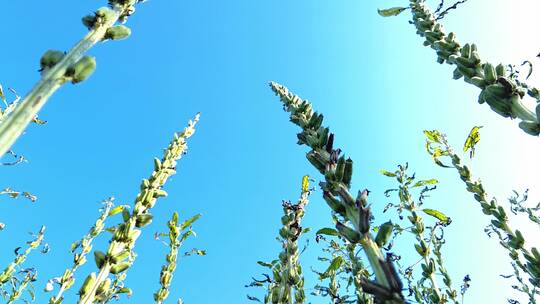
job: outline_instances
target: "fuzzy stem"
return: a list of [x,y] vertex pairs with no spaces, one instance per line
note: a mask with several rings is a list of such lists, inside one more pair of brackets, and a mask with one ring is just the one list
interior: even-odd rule
[[74,260],[74,264],[70,269],[66,269],[60,281],[60,288],[56,296],[54,296],[49,299],[49,303],[54,304],[62,303],[63,299],[63,293],[71,288],[74,282],[74,274],[78,268],[86,263],[86,256],[92,249],[92,241],[104,230],[104,222],[109,215],[110,212],[113,205],[113,198],[110,198],[104,202],[106,204],[100,216],[96,221],[94,225],[87,234],[78,242],[82,249],[80,254],[76,254]]
[[[539,90],[519,81],[515,75],[507,75],[503,65],[499,65],[496,72],[494,66],[487,62],[482,62],[478,55],[475,44],[467,44],[463,47],[456,41],[454,33],[446,34],[441,25],[427,6],[424,0],[410,0],[410,6],[413,17],[413,23],[417,30],[417,34],[425,38],[424,45],[429,46],[437,52],[439,63],[446,63],[456,66],[454,73],[454,80],[463,77],[465,81],[478,87],[483,91],[478,98],[479,103],[487,103],[492,110],[504,117],[516,118],[528,122],[524,125],[520,124],[520,128],[530,135],[538,135],[540,131],[540,122],[535,112],[527,107],[521,102],[527,93],[538,101],[540,96]],[[495,87],[504,87],[506,92],[499,95],[493,94]],[[527,126],[534,123],[535,127]]]
[[30,252],[40,246],[44,238],[45,226],[42,226],[39,232],[33,241],[29,243],[29,245],[22,254],[16,256],[13,262],[8,265],[4,270],[4,271],[0,273],[0,286],[12,278],[14,272],[16,267],[22,264],[26,259]]
[[120,16],[126,12],[127,6],[123,6],[115,3],[112,7],[113,14],[90,30],[86,36],[81,40],[63,57],[61,61],[45,72],[42,77],[29,93],[25,97],[19,106],[9,115],[7,119],[0,124],[0,156],[3,156],[11,147],[51,96],[66,80],[65,74],[68,68],[80,60],[86,52],[96,44],[104,39],[107,30],[115,24],[119,20]]
[[11,294],[7,304],[11,304],[18,300],[22,294],[22,293],[27,287],[29,283],[36,280],[37,274],[35,273],[28,273],[15,291]]
[[[391,286],[390,281],[399,281],[399,278],[387,278],[382,263],[386,263],[380,249],[374,241],[369,230],[370,210],[366,207],[367,191],[360,192],[356,202],[349,191],[352,174],[352,160],[339,156],[341,149],[336,149],[333,145],[334,138],[333,134],[329,134],[329,129],[322,126],[323,116],[313,111],[310,103],[293,94],[285,87],[272,81],[269,86],[279,97],[284,106],[284,110],[291,113],[290,121],[302,128],[303,132],[298,134],[299,144],[305,144],[313,150],[305,156],[325,177],[325,183],[320,183],[325,193],[325,199],[332,209],[353,225],[353,229],[339,222],[337,224],[343,231],[339,233],[351,243],[357,243],[361,244],[375,273],[376,281],[394,295],[397,303],[402,303],[401,292],[393,289],[397,286]],[[331,197],[338,195],[341,201]]]
[[134,208],[132,213],[127,212],[124,219],[124,223],[117,226],[107,252],[107,257],[101,266],[100,271],[96,278],[90,286],[82,287],[86,290],[81,296],[78,304],[93,304],[96,298],[96,292],[99,287],[106,279],[110,273],[112,268],[127,264],[129,269],[131,263],[120,260],[113,263],[114,257],[121,255],[127,251],[131,257],[137,238],[140,236],[141,230],[134,227],[142,227],[150,222],[141,225],[141,220],[146,216],[150,215],[149,212],[154,206],[158,198],[162,196],[166,196],[166,192],[162,188],[169,177],[176,173],[176,168],[177,162],[187,150],[187,146],[186,139],[192,136],[195,131],[195,126],[200,118],[198,113],[193,121],[190,120],[188,125],[180,134],[175,134],[173,139],[165,151],[162,160],[154,159],[154,170],[149,178],[143,181],[141,185],[141,191],[135,200]]

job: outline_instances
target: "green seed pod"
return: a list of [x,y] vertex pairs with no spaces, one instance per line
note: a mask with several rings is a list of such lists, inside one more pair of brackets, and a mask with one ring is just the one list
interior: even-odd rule
[[333,211],[341,215],[344,215],[346,210],[342,203],[332,195],[328,192],[326,190],[323,194],[323,197],[326,202]]
[[390,220],[380,226],[378,232],[376,236],[375,241],[379,247],[382,247],[386,245],[390,239],[393,229],[393,224]]
[[121,262],[128,258],[130,256],[130,252],[127,250],[125,250],[111,257],[111,261],[112,263],[116,263]]
[[88,28],[88,30],[91,30],[94,26],[96,22],[96,16],[94,15],[87,15],[82,18],[82,22],[84,26]]
[[136,226],[137,228],[141,228],[151,223],[153,219],[153,215],[149,214],[141,214],[143,215],[139,215],[136,220]]
[[534,121],[521,121],[519,124],[519,126],[522,130],[528,134],[535,136],[538,136],[540,133],[540,125],[538,122]]
[[154,171],[158,171],[161,170],[162,166],[161,160],[157,158],[154,158]]
[[481,89],[485,88],[486,84],[487,84],[485,80],[482,77],[474,76],[470,78],[465,78],[465,81],[476,86],[477,87]]
[[[464,76],[468,78],[472,78],[472,77],[476,76],[476,70],[472,68],[465,67],[460,65],[457,65],[457,68],[460,73]],[[462,57],[457,57],[460,58]]]
[[116,14],[113,10],[108,7],[100,7],[95,13],[95,15],[100,23],[103,23],[114,18]]
[[359,242],[361,238],[360,233],[350,228],[338,221],[337,223],[336,221],[336,228],[339,232],[341,236],[342,236],[350,242],[350,243],[355,244]]
[[336,181],[341,182],[344,176],[345,166],[345,158],[346,157],[342,156],[338,159],[338,161],[335,174]]
[[119,40],[121,40],[129,37],[131,33],[131,29],[126,26],[122,25],[116,25],[118,26],[114,26],[107,29],[105,34],[104,39]]
[[96,62],[95,57],[85,56],[77,62],[68,68],[66,72],[66,76],[71,78],[72,83],[75,84],[83,81],[89,77],[94,71],[96,67]]
[[94,254],[95,261],[96,265],[100,270],[101,268],[106,261],[106,257],[105,253],[104,253],[100,251],[95,251]]
[[469,68],[474,68],[475,66],[474,62],[471,61],[471,59],[464,57],[456,57],[455,60],[457,66],[460,67],[458,66]]
[[85,280],[79,291],[79,294],[82,296],[86,294],[89,291],[96,279],[96,275],[93,271]]
[[353,168],[353,161],[349,158],[345,161],[345,165],[344,172],[342,182],[348,187],[350,187],[350,183],[352,178]]
[[112,279],[108,278],[106,280],[101,283],[98,287],[96,291],[97,296],[98,295],[102,294],[110,289],[111,284],[111,280]]
[[471,55],[471,48],[470,44],[466,43],[461,49],[461,56],[465,58],[469,58]]
[[49,50],[41,57],[40,62],[40,66],[42,70],[49,69],[51,68],[59,62],[61,61],[65,54],[64,52],[56,50]]
[[127,262],[125,263],[117,264],[112,266],[110,270],[110,273],[115,274],[121,273],[122,272],[129,268],[131,265],[131,264]]
[[485,63],[483,68],[484,70],[484,74],[486,82],[487,82],[490,84],[492,84],[496,82],[497,77],[497,73],[495,67],[489,63]]
[[122,211],[122,217],[124,221],[124,222],[128,222],[131,217],[129,210],[126,208],[125,207]]
[[496,69],[496,73],[498,77],[505,77],[506,75],[506,69],[502,64],[498,64],[495,69]]
[[169,194],[164,190],[160,189],[156,189],[154,192],[154,193],[153,197],[155,198],[164,197],[165,197]]
[[453,79],[456,80],[461,79],[459,78],[463,77],[463,75],[457,67],[456,69],[454,69],[453,75]]

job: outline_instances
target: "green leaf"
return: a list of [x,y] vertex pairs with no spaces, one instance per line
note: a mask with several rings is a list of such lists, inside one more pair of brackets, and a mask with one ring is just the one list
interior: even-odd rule
[[431,216],[436,218],[442,222],[446,222],[445,223],[449,222],[450,218],[441,212],[437,210],[431,209],[423,209],[422,211],[427,214]]
[[464,152],[466,152],[470,150],[470,158],[474,157],[475,147],[475,145],[479,142],[480,138],[479,129],[483,127],[481,126],[476,126],[471,129],[471,130],[464,144],[463,151]]
[[274,266],[270,263],[268,263],[261,261],[257,261],[257,264],[262,265],[260,266],[266,267],[271,269]]
[[402,12],[408,8],[406,7],[391,7],[393,8],[385,9],[378,9],[378,14],[383,17],[397,16],[398,15]]
[[316,233],[316,235],[321,235],[337,236],[339,235],[338,231],[332,228],[321,228],[323,229],[319,229]]
[[436,179],[430,179],[428,180],[421,180],[417,182],[412,186],[415,187],[420,187],[428,185],[433,185],[438,184],[438,180]]
[[308,227],[308,228],[303,229],[302,232],[304,234],[305,234],[311,231],[311,228]]
[[430,131],[426,130],[424,130],[424,134],[428,140],[433,141],[431,142],[441,143],[440,138],[441,135],[439,131],[435,130]]
[[326,270],[321,276],[321,280],[322,279],[329,277],[331,273],[335,272],[340,268],[344,261],[342,257],[340,256],[338,256],[334,258],[329,266]]
[[390,177],[395,177],[396,175],[397,174],[384,170],[380,170],[380,173],[383,175]]
[[183,230],[192,224],[201,217],[201,214],[198,214],[185,221],[181,224],[180,229]]

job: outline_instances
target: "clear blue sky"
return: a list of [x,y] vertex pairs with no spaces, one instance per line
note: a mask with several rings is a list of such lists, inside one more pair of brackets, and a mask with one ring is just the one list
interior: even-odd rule
[[[516,122],[502,119],[475,100],[479,91],[461,81],[452,81],[452,68],[436,64],[434,51],[424,47],[409,23],[409,11],[396,18],[383,19],[376,14],[377,8],[408,4],[406,0],[394,1],[248,1],[173,1],[153,0],[140,5],[128,22],[134,34],[127,40],[100,44],[90,52],[97,57],[97,70],[89,80],[75,86],[67,85],[55,94],[40,115],[49,124],[30,127],[14,148],[30,160],[26,165],[0,168],[0,186],[29,191],[40,197],[37,203],[0,197],[0,221],[8,226],[0,235],[0,266],[12,259],[12,249],[22,245],[29,238],[26,233],[47,225],[46,239],[52,249],[49,255],[33,255],[25,265],[38,267],[39,279],[35,286],[40,291],[48,278],[60,275],[72,261],[68,246],[85,234],[98,215],[99,201],[113,195],[118,203],[132,203],[141,180],[152,171],[152,157],[159,156],[175,131],[180,130],[195,113],[202,112],[197,134],[189,140],[190,152],[179,164],[178,174],[165,186],[170,195],[156,204],[154,223],[146,229],[136,247],[138,259],[129,271],[127,285],[136,291],[130,300],[121,299],[121,303],[149,303],[158,285],[158,276],[167,249],[151,237],[155,231],[166,231],[165,221],[177,210],[184,219],[199,212],[204,215],[195,226],[198,236],[185,246],[206,249],[209,255],[181,260],[176,273],[169,303],[181,296],[187,304],[246,302],[246,292],[260,296],[262,292],[242,287],[262,271],[255,261],[274,259],[281,248],[274,239],[280,226],[281,199],[298,199],[301,176],[308,174],[319,181],[320,177],[303,157],[307,149],[296,145],[296,131],[266,83],[274,79],[313,103],[336,134],[336,144],[355,160],[354,189],[369,188],[378,223],[386,221],[379,212],[388,201],[382,191],[395,185],[377,172],[408,161],[418,177],[437,177],[442,183],[427,204],[445,212],[455,220],[447,230],[448,244],[445,257],[457,288],[462,277],[469,273],[473,280],[467,303],[505,303],[512,294],[508,282],[498,276],[512,272],[504,252],[482,232],[488,222],[453,171],[436,167],[425,152],[422,129],[443,129],[458,150],[472,125],[483,125],[482,136],[472,167],[502,204],[512,191],[534,187],[540,176],[538,139],[521,133]],[[86,31],[79,18],[104,5],[105,1],[50,1],[5,1],[0,4],[2,15],[0,62],[0,83],[24,95],[38,79],[38,60],[47,49],[68,50]],[[536,37],[540,21],[531,14],[539,9],[535,1],[471,0],[443,20],[448,30],[456,32],[461,42],[476,41],[481,55],[491,61],[517,64],[526,59],[533,60],[540,49],[540,41]],[[313,194],[304,223],[313,230],[331,225],[330,213],[319,192]],[[307,274],[319,251],[313,241],[301,260]],[[80,270],[78,281],[65,303],[72,303],[85,274],[96,269],[92,262]],[[317,281],[310,273],[305,284],[308,291]],[[49,296],[38,291],[38,303],[44,303]],[[105,248],[108,235],[94,247]],[[538,189],[531,189],[531,198],[538,198]]]

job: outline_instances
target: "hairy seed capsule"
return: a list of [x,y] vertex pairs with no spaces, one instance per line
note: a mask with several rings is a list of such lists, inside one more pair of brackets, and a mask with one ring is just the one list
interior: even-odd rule
[[65,54],[61,51],[55,50],[49,50],[41,57],[40,62],[40,66],[43,70],[51,68],[59,62],[61,61]]
[[124,39],[130,36],[131,32],[130,28],[126,26],[122,25],[117,25],[119,26],[115,26],[108,28],[105,34],[104,39],[119,40]]
[[111,267],[110,271],[112,274],[116,274],[120,273],[124,271],[130,267],[130,263],[120,263],[122,264],[117,264]]
[[95,251],[94,254],[96,266],[101,269],[106,260],[106,254],[100,251]]
[[79,292],[80,295],[84,295],[88,292],[95,281],[96,279],[96,274],[93,272],[87,277],[80,289]]
[[381,225],[375,239],[375,241],[379,247],[381,247],[385,246],[388,242],[391,236],[393,229],[393,225],[391,221],[390,221]]
[[96,22],[96,16],[94,15],[86,15],[88,16],[84,16],[81,21],[82,21],[83,25],[89,29],[87,30],[91,30],[94,26]]
[[86,56],[68,68],[66,72],[66,76],[70,77],[73,84],[81,82],[88,78],[94,71],[96,67],[96,61],[94,57]]

